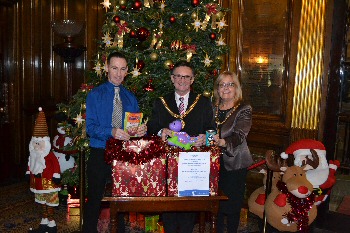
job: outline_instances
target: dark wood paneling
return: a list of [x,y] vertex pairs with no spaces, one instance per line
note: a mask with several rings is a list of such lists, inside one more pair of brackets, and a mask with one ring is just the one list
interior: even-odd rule
[[[0,146],[4,149],[0,155],[0,161],[9,160],[8,164],[15,164],[23,170],[26,166],[28,154],[28,145],[32,135],[33,126],[39,106],[42,106],[46,114],[51,138],[56,134],[57,123],[53,117],[58,103],[68,101],[68,85],[71,85],[72,94],[76,93],[86,78],[86,71],[94,67],[91,61],[97,50],[96,40],[101,38],[101,30],[104,20],[104,10],[99,0],[77,0],[73,1],[63,0],[46,1],[42,0],[26,0],[12,1],[0,0],[0,53],[3,57],[3,73],[1,83],[5,80],[10,83],[11,106],[10,111],[11,121],[6,130],[1,126],[1,141],[5,142],[7,147]],[[74,41],[78,44],[84,46],[88,49],[70,66],[63,62],[62,58],[52,51],[52,46],[58,43],[63,43],[63,39],[55,34],[51,26],[52,21],[62,19],[85,20],[86,25],[83,31]],[[68,75],[72,75],[72,84],[67,83]],[[24,171],[18,172],[18,178],[22,177]],[[8,140],[2,140],[6,135]],[[14,132],[12,136],[7,132]]]

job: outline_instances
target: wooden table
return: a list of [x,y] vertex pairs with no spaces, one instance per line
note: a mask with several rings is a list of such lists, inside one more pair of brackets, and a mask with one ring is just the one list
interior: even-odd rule
[[117,232],[118,216],[117,218],[119,212],[164,212],[175,212],[180,211],[187,212],[185,211],[194,212],[201,212],[200,219],[200,232],[203,233],[204,231],[204,212],[211,212],[212,220],[211,225],[212,233],[216,233],[216,228],[217,216],[219,205],[219,201],[224,200],[228,200],[227,196],[209,196],[207,197],[104,197],[102,201],[106,201],[110,202],[110,214],[111,232]]

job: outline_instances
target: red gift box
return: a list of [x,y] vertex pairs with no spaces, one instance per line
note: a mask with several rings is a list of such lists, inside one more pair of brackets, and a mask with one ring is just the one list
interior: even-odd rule
[[114,139],[108,140],[106,145],[105,160],[107,163],[112,165],[112,182],[113,180],[112,193],[113,196],[166,196],[166,154],[165,143],[158,137],[151,136],[127,141],[122,141]]
[[[220,159],[221,151],[219,147],[215,146],[213,147],[204,147],[198,148],[192,147],[191,151],[202,152],[210,152],[210,165],[209,186],[209,190],[210,196],[214,196],[218,194],[218,185],[219,177],[220,163]],[[167,180],[168,196],[178,196],[178,161],[180,152],[191,152],[189,151],[185,151],[178,148],[172,147],[168,147],[168,156],[167,160],[168,174]]]

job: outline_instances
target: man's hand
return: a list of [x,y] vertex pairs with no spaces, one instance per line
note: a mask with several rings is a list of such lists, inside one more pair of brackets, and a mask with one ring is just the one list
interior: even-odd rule
[[140,124],[142,125],[138,126],[136,135],[135,136],[141,137],[145,135],[147,131],[147,126],[144,124]]
[[130,139],[130,135],[123,130],[118,128],[117,130],[117,128],[113,128],[112,131],[112,135],[114,139],[123,140],[125,140],[126,141]]
[[206,138],[205,134],[199,134],[197,138],[197,140],[194,144],[194,146],[199,147],[205,145]]

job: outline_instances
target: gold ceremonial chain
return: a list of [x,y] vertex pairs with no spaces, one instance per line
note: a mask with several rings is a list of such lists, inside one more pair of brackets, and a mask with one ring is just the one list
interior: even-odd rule
[[166,109],[170,114],[172,116],[175,118],[180,119],[182,124],[182,128],[186,127],[185,126],[185,123],[183,119],[191,112],[199,100],[199,99],[201,96],[201,94],[198,94],[194,102],[193,103],[183,115],[181,115],[177,114],[172,111],[171,110],[165,101],[163,97],[160,97],[161,100],[163,104]]
[[219,109],[219,105],[216,106],[215,120],[217,128],[217,134],[219,134],[220,133],[219,126],[225,123],[227,120],[235,111],[240,105],[240,102],[239,104],[232,108],[230,112],[226,115],[225,119],[221,122],[219,120],[218,113]]

